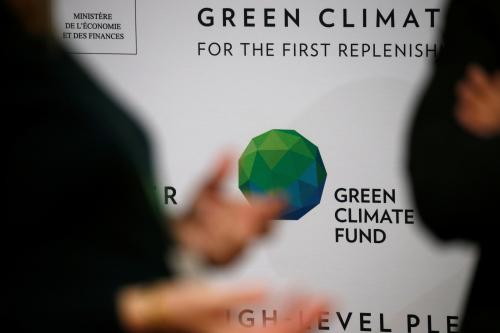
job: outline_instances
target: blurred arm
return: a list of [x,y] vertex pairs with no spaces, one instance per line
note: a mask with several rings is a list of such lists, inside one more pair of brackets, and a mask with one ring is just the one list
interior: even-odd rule
[[456,122],[454,115],[456,99],[454,92],[456,83],[463,77],[465,68],[468,64],[476,63],[490,71],[499,67],[500,56],[498,38],[500,34],[499,23],[499,2],[487,1],[476,3],[469,1],[453,1],[449,9],[446,25],[443,36],[444,47],[435,65],[433,76],[418,108],[411,134],[409,165],[409,170],[416,202],[424,223],[440,237],[447,239],[458,237],[481,241],[490,241],[493,234],[478,226],[487,226],[498,220],[496,210],[500,196],[500,139],[496,137],[487,139],[474,136],[463,130]]

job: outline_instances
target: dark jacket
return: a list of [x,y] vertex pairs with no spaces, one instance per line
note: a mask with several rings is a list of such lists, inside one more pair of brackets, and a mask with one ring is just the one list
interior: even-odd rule
[[60,46],[46,38],[34,38],[24,34],[13,19],[4,9],[0,8],[2,34],[1,69],[2,88],[1,109],[4,116],[3,131],[7,144],[4,159],[6,166],[7,221],[3,234],[9,241],[4,269],[7,275],[6,298],[7,311],[2,311],[2,326],[13,325],[17,332],[110,332],[121,331],[116,316],[115,295],[118,290],[127,285],[155,280],[170,275],[165,262],[165,252],[170,243],[167,231],[162,227],[163,219],[155,194],[149,146],[146,137],[135,121],[100,89]]
[[464,76],[466,66],[474,63],[480,65],[489,72],[500,70],[500,2],[496,0],[473,1],[469,0],[451,1],[442,38],[444,46],[435,64],[431,81],[419,105],[412,129],[409,158],[409,169],[416,202],[423,221],[436,235],[446,240],[460,238],[474,241],[480,246],[481,252],[465,315],[463,329],[467,332],[491,332],[493,327],[498,327],[496,316],[499,312],[500,290],[496,268],[498,264],[500,215],[498,211],[500,207],[500,136],[488,139],[479,138],[467,132],[458,125],[453,116],[456,101],[455,86]]

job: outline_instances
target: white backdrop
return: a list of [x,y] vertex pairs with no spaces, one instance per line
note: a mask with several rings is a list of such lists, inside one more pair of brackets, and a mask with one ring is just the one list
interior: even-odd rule
[[[444,21],[444,11],[436,15],[436,28],[430,27],[424,8],[446,8],[440,0],[399,1],[395,0],[358,1],[296,0],[243,1],[239,0],[146,0],[128,1],[96,0],[58,0],[56,4],[56,27],[61,34],[75,11],[112,12],[115,21],[123,25],[124,41],[65,40],[74,51],[94,53],[133,53],[137,43],[137,55],[101,54],[85,54],[76,56],[109,91],[135,114],[148,130],[155,145],[159,186],[171,185],[177,189],[179,206],[169,208],[174,214],[188,205],[190,195],[222,151],[231,150],[240,155],[252,137],[274,128],[295,129],[317,145],[321,152],[328,174],[321,204],[297,222],[278,221],[274,235],[258,244],[237,264],[222,272],[210,272],[211,278],[224,280],[257,279],[272,283],[278,291],[291,285],[319,291],[331,296],[338,312],[369,313],[384,313],[386,325],[396,332],[406,332],[406,314],[418,314],[423,323],[411,332],[427,332],[427,315],[431,315],[433,328],[446,333],[446,315],[459,315],[475,260],[474,249],[464,244],[441,244],[427,234],[417,216],[415,225],[379,225],[387,234],[387,240],[382,244],[335,242],[335,227],[345,227],[334,220],[334,212],[339,206],[357,208],[413,208],[405,174],[405,155],[407,132],[415,104],[429,74],[431,57],[340,57],[334,51],[327,57],[245,57],[238,51],[231,57],[214,57],[197,53],[198,42],[229,42],[236,46],[241,42],[306,42],[331,42],[334,50],[338,43],[428,43],[433,45]],[[335,201],[334,190],[339,187],[396,189],[396,204],[342,204]],[[388,12],[395,9],[396,28],[376,27],[373,21],[377,9]],[[300,9],[301,26],[282,27],[282,8]],[[204,28],[197,20],[198,11],[204,7],[214,8],[217,26]],[[335,8],[336,27],[329,29],[318,23],[318,13],[324,8]],[[218,19],[224,6],[235,9],[238,27],[223,27]],[[256,8],[256,28],[250,28],[239,25],[244,7]],[[264,7],[276,8],[276,28],[263,27],[260,13]],[[420,22],[420,26],[403,28],[402,23],[411,7]],[[237,187],[237,167],[227,186],[228,193],[243,198]],[[348,9],[349,20],[358,24],[353,28],[342,28],[342,8]],[[368,28],[360,27],[362,8],[368,9]],[[349,326],[347,332],[360,332],[359,324]]]

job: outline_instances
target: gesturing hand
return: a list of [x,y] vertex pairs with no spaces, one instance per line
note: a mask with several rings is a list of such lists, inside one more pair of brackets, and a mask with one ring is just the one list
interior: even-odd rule
[[244,201],[228,198],[221,192],[221,185],[229,173],[233,160],[225,157],[216,168],[212,175],[198,193],[190,210],[174,227],[178,239],[184,247],[201,255],[208,261],[214,264],[224,264],[230,261],[243,251],[255,238],[266,233],[270,228],[272,220],[278,217],[281,212],[285,207],[284,201],[276,198],[254,198],[250,204]]
[[241,287],[237,289],[216,287],[192,281],[178,281],[176,282],[159,282],[148,286],[138,287],[129,287],[122,291],[118,299],[120,318],[125,328],[132,332],[173,332],[198,333],[305,333],[323,311],[327,310],[326,302],[322,299],[310,297],[303,297],[293,303],[277,322],[266,327],[256,325],[250,329],[229,321],[226,314],[243,306],[263,302],[266,293],[260,288]]
[[500,134],[500,71],[490,76],[481,68],[472,64],[467,70],[466,76],[462,81],[457,84],[457,100],[455,116],[459,124],[465,129],[476,136],[485,137],[489,137]]

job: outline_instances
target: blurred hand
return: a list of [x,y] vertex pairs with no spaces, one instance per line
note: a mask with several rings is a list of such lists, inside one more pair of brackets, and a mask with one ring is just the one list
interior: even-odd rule
[[457,84],[457,100],[455,116],[459,124],[465,129],[476,136],[485,137],[495,136],[500,134],[500,72],[498,71],[491,75],[487,73],[479,66],[473,65],[468,67],[465,78]]
[[284,201],[276,198],[255,198],[250,204],[244,201],[231,199],[224,196],[221,190],[221,185],[231,169],[232,159],[226,157],[218,165],[212,175],[198,193],[190,210],[180,221],[174,225],[174,231],[183,247],[203,256],[209,262],[215,264],[226,264],[242,252],[254,239],[266,233],[270,230],[272,220],[277,218],[286,206]]
[[[326,302],[317,298],[303,298],[293,303],[275,324],[264,327],[255,326],[251,328],[239,326],[235,323],[230,323],[227,318],[227,311],[238,309],[244,305],[255,304],[262,301],[266,295],[261,288],[222,289],[194,282],[179,282],[161,282],[145,287],[130,287],[121,292],[118,298],[119,316],[125,328],[132,332],[167,332],[202,333],[305,333],[323,311],[327,311]],[[289,317],[293,320],[285,320]]]

